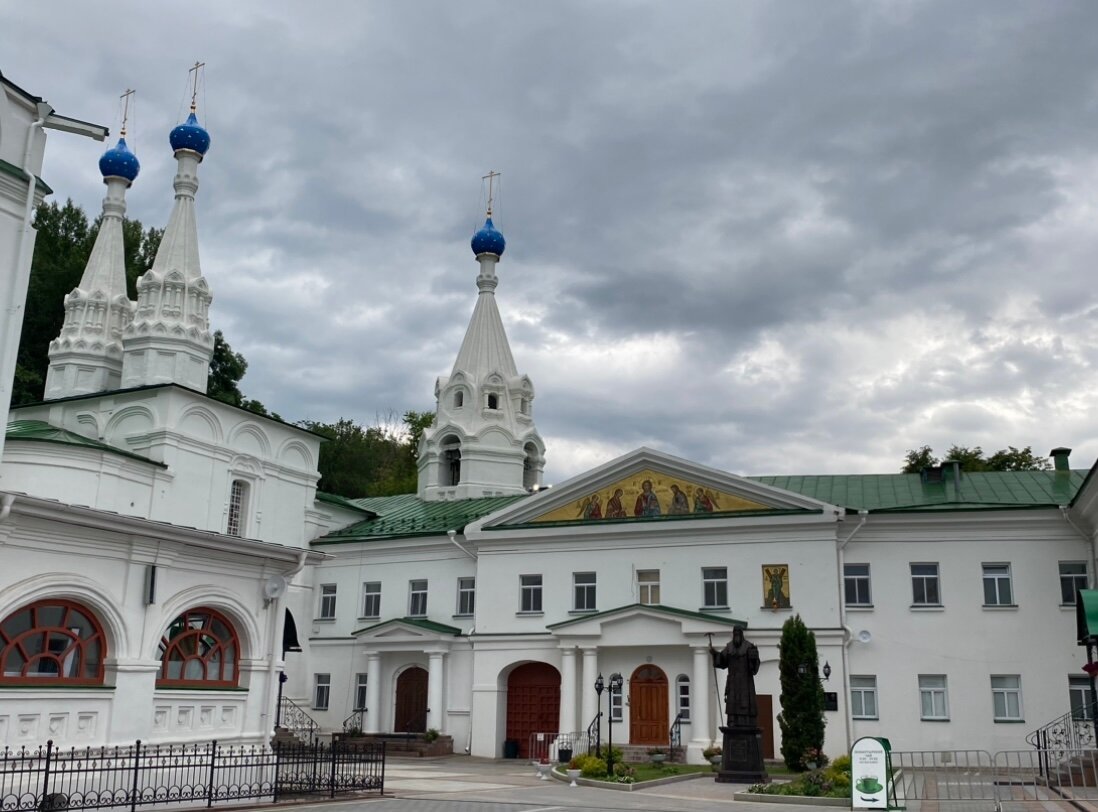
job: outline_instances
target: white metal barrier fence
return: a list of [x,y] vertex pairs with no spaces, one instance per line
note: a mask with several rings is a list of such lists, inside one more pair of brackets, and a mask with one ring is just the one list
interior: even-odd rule
[[1078,810],[1082,804],[1098,803],[1098,751],[1091,749],[1057,751],[1057,759],[1051,759],[1047,751],[1033,750],[991,752],[979,750],[935,751],[895,751],[891,754],[893,773],[889,794],[891,802],[909,809],[933,812],[937,805],[947,805],[942,812],[1024,809],[1038,803],[1046,810]]

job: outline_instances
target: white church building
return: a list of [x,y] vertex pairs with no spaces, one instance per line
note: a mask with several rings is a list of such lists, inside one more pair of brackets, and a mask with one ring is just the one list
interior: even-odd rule
[[[306,430],[221,403],[204,394],[212,344],[209,313],[218,272],[206,279],[200,263],[196,207],[198,173],[211,141],[193,111],[169,136],[177,164],[173,210],[153,266],[140,278],[136,303],[126,298],[121,229],[127,191],[140,165],[122,138],[99,161],[106,188],[102,226],[81,282],[64,300],[64,328],[51,346],[45,401],[10,410],[0,478],[0,747],[185,741],[265,741],[274,730],[279,686],[327,735],[355,725],[370,733],[440,732],[453,738],[455,751],[499,758],[508,749],[524,756],[537,733],[586,731],[600,712],[604,741],[612,718],[615,741],[662,746],[675,726],[692,762],[721,737],[723,676],[714,675],[708,646],[724,644],[738,625],[761,652],[757,683],[765,755],[780,753],[778,647],[783,622],[798,613],[816,635],[820,661],[806,664],[805,679],[822,679],[829,701],[826,750],[836,755],[861,735],[888,735],[896,749],[1022,749],[1027,733],[1083,702],[1089,683],[1075,639],[1075,594],[1094,578],[1098,488],[1094,471],[1071,470],[1068,449],[1053,449],[1054,471],[963,473],[949,465],[915,474],[742,477],[642,447],[552,488],[541,487],[547,448],[536,428],[535,387],[513,359],[495,294],[506,243],[491,218],[474,236],[476,304],[450,374],[436,381],[436,419],[421,438],[417,494],[349,500],[317,492],[320,438]],[[7,83],[0,113],[0,159],[28,136],[35,98]],[[5,185],[0,237],[6,243],[42,164],[38,162]],[[621,695],[596,695],[595,680],[615,672],[625,680]]]

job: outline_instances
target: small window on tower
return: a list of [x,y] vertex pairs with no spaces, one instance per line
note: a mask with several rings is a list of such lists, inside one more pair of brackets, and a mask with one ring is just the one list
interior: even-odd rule
[[463,391],[459,391],[454,394],[454,408],[463,408]]
[[487,408],[492,410],[496,410],[499,408],[498,403],[498,395],[494,394],[489,394],[487,397]]

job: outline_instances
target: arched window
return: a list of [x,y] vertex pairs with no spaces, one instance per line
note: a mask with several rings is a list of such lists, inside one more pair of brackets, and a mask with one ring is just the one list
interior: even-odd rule
[[676,693],[677,709],[678,713],[681,717],[682,721],[686,722],[690,721],[690,680],[688,676],[684,675],[679,675],[676,679]]
[[457,437],[452,435],[443,439],[440,445],[441,450],[440,483],[441,487],[452,487],[458,485],[461,480],[461,457],[460,442]]
[[226,534],[231,536],[240,537],[244,535],[246,530],[246,518],[248,507],[249,486],[247,482],[239,479],[234,479],[231,484],[229,500]]
[[219,612],[209,608],[196,608],[184,612],[169,625],[160,642],[159,651],[161,669],[156,683],[158,687],[236,687],[239,681],[239,641],[231,622]]
[[0,623],[0,684],[40,685],[69,684],[103,684],[103,662],[106,655],[106,640],[100,625],[92,613],[78,604],[66,600],[46,599],[29,605],[12,613]]
[[497,394],[488,394],[487,399],[487,408],[491,410],[498,410],[499,406],[498,404],[499,398]]
[[529,491],[538,485],[538,472],[536,466],[536,461],[538,457],[538,452],[536,447],[531,443],[527,443],[524,447],[523,476],[523,488]]
[[454,392],[453,404],[454,402],[454,408],[462,408],[463,406],[464,393],[461,391]]

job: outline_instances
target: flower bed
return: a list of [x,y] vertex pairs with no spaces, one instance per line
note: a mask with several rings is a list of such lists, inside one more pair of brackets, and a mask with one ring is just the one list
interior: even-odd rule
[[850,758],[846,756],[838,757],[828,768],[811,770],[801,774],[787,782],[755,785],[749,788],[748,794],[835,798],[850,798],[851,786]]

